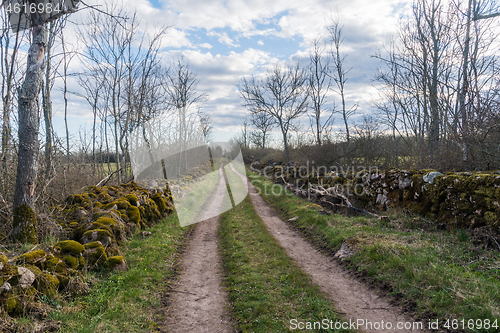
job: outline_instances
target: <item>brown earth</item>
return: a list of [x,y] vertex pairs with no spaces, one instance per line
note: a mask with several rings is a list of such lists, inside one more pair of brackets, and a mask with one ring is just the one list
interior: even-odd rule
[[[371,289],[353,277],[333,259],[329,258],[318,251],[285,223],[279,216],[263,199],[256,191],[255,187],[248,180],[250,198],[255,210],[266,225],[271,233],[280,243],[290,257],[294,259],[304,272],[310,275],[314,283],[320,286],[321,290],[327,294],[339,312],[344,315],[347,320],[372,322],[372,328],[360,324],[359,329],[365,332],[422,332],[417,329],[395,329],[399,323],[412,323],[416,321],[401,314],[401,309],[390,304],[390,300],[381,294]],[[389,321],[393,329],[382,329],[382,320],[385,328]],[[244,175],[239,174],[231,165],[233,171],[237,173],[244,179]],[[379,323],[378,330],[375,323]],[[422,325],[428,325],[424,321]]]
[[[225,289],[222,285],[221,259],[218,252],[218,216],[202,221],[196,225],[185,251],[180,268],[181,272],[168,294],[168,306],[165,312],[165,321],[161,332],[218,332],[225,333],[234,332],[233,326],[230,321],[227,304],[227,294]],[[211,211],[218,211],[223,197],[223,193],[227,192],[226,185],[221,169],[219,169],[219,182],[212,198],[219,198],[208,203],[201,211],[206,215]]]

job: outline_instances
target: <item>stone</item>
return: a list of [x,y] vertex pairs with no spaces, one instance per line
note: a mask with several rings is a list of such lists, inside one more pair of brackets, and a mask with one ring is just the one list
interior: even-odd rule
[[11,290],[12,288],[12,287],[9,282],[5,282],[1,287],[0,285],[0,293],[5,293]]
[[30,270],[24,267],[18,267],[18,273],[20,276],[19,280],[19,284],[21,287],[25,289],[30,287],[33,283],[34,282],[36,277],[34,273]]
[[436,172],[430,172],[423,176],[424,183],[425,182],[431,184],[433,184],[434,181],[437,176],[442,176],[444,175],[440,172],[434,171]]
[[341,247],[334,256],[340,259],[345,259],[350,257],[354,255],[356,250],[347,243],[345,241],[341,246]]

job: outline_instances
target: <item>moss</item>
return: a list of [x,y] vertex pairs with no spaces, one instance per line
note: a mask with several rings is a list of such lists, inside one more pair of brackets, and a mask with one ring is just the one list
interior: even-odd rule
[[8,264],[8,259],[5,255],[1,254],[3,255],[0,255],[0,271],[4,269]]
[[16,266],[6,264],[0,272],[0,285],[3,285],[4,282],[9,280],[10,279],[14,276],[18,274],[18,271]]
[[126,263],[124,257],[122,256],[112,256],[114,257],[109,257],[107,261],[106,262],[106,266],[108,269],[125,270],[127,269]]
[[66,268],[66,266],[64,262],[58,257],[50,256],[48,256],[44,264],[44,267],[47,271],[52,272],[56,272],[60,273],[65,272]]
[[129,201],[128,200],[124,198],[121,198],[114,201],[113,202],[117,207],[117,209],[127,209],[130,205]]
[[66,272],[65,274],[57,273],[55,273],[55,275],[58,281],[59,281],[58,290],[63,291],[68,285],[70,281],[70,278]]
[[116,238],[117,241],[120,242],[124,241],[126,237],[126,228],[123,222],[120,218],[100,217],[93,223],[96,224],[101,224],[107,227],[106,229],[110,229],[112,233]]
[[43,250],[36,250],[21,255],[17,257],[12,260],[17,264],[35,264],[40,261],[44,260],[46,256],[46,252]]
[[104,191],[97,195],[97,200],[103,204],[105,204],[109,203],[112,198],[111,197],[109,194]]
[[96,241],[100,241],[104,246],[108,246],[114,239],[114,237],[108,230],[102,229],[96,229],[94,230],[90,230],[84,233],[82,237],[82,243],[85,243],[84,244]]
[[166,207],[167,206],[165,201],[162,197],[160,193],[156,193],[150,198],[154,200],[161,215],[165,211]]
[[106,210],[113,210],[118,208],[118,206],[114,203],[116,202],[110,202],[112,203],[105,204],[102,208]]
[[7,313],[12,316],[15,315],[21,314],[22,310],[22,302],[21,302],[17,288],[14,288],[6,294],[4,301],[4,308]]
[[102,208],[103,204],[102,203],[97,201],[98,202],[94,202],[93,205],[94,207],[98,208]]
[[62,259],[68,267],[74,269],[78,268],[79,264],[79,260],[71,255],[64,255]]
[[499,224],[499,218],[497,214],[493,212],[489,211],[484,214],[484,217],[488,224],[492,226],[498,226]]
[[105,249],[101,242],[97,241],[96,242],[92,242],[85,245],[86,249],[84,256],[89,266],[100,266],[104,264],[108,258],[107,253],[106,255]]
[[67,202],[72,205],[75,204],[81,204],[84,199],[85,198],[81,195],[77,194],[72,194],[74,195],[70,195],[66,198],[66,202]]
[[91,226],[87,226],[86,229],[89,230],[103,229],[107,230],[111,233],[113,232],[110,226],[99,222],[94,222],[89,225]]
[[141,219],[140,211],[138,207],[134,206],[130,206],[127,210],[127,215],[131,222],[138,224]]
[[128,200],[131,205],[136,206],[137,206],[138,202],[138,199],[136,195],[134,194],[128,194],[127,196],[126,194],[126,199]]
[[59,250],[62,254],[71,254],[77,256],[82,255],[80,254],[84,252],[85,248],[82,244],[76,241],[72,240],[65,240],[67,241],[62,241],[55,244],[54,248]]
[[35,214],[32,208],[27,205],[26,203],[15,208],[13,212],[13,230],[14,238],[18,241],[23,243],[36,244],[38,243],[38,239],[36,233],[36,228],[37,222]]
[[37,291],[45,295],[54,296],[57,292],[58,287],[60,283],[58,278],[54,275],[50,274],[46,272],[42,272],[36,279],[34,284]]

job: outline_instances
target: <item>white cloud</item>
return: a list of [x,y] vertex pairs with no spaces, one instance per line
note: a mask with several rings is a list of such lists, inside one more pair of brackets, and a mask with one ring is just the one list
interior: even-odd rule
[[175,28],[169,28],[167,31],[167,36],[164,40],[163,46],[166,47],[180,48],[185,47],[192,47],[192,44],[188,37],[190,35],[186,32]]
[[257,44],[262,46],[263,44],[264,46],[264,42],[262,40],[258,40],[260,41],[257,41]]
[[204,43],[197,45],[202,48],[211,49],[213,46],[211,44],[207,43]]
[[218,42],[229,46],[235,47],[239,47],[240,45],[233,43],[233,40],[228,36],[226,32],[222,33],[218,33],[213,31],[209,31],[206,35],[211,36],[218,37]]

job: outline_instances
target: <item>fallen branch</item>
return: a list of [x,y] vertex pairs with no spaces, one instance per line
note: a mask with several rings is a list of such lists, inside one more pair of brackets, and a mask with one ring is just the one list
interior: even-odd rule
[[380,219],[384,218],[384,217],[374,213],[353,206],[349,199],[342,193],[338,191],[337,187],[330,187],[326,189],[319,185],[315,188],[310,186],[307,191],[296,188],[295,186],[285,181],[282,175],[281,178],[285,184],[285,188],[291,190],[296,195],[301,196],[305,196],[308,194],[312,194],[317,197],[327,197],[332,198],[339,199],[345,203],[343,204],[336,204],[324,199],[325,198],[321,199],[321,202],[325,202],[333,206],[339,207],[343,207],[360,214],[368,215],[376,217]]
[[97,187],[104,186],[114,174],[119,172],[123,170],[123,168],[120,169],[115,171],[110,174],[96,184]]
[[489,236],[495,243],[499,249],[500,251],[500,245],[497,241],[493,236],[489,235]]

